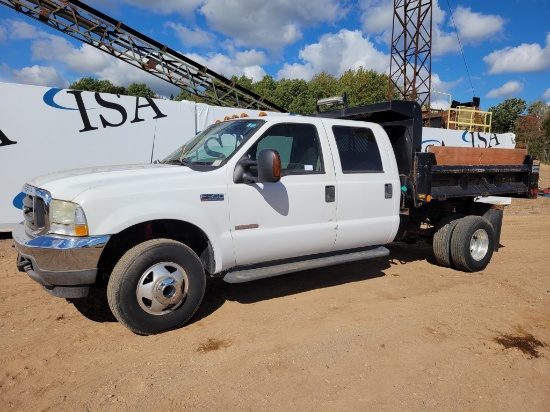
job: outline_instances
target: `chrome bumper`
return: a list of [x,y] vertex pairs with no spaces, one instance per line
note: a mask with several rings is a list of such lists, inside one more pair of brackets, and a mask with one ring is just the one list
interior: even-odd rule
[[28,236],[23,223],[16,226],[12,231],[15,247],[18,253],[17,264],[20,271],[24,271],[34,280],[43,286],[46,291],[55,296],[67,298],[84,297],[88,295],[90,285],[96,282],[98,260],[103,250],[110,237],[110,235],[86,237],[72,237],[53,235],[44,235],[33,238]]

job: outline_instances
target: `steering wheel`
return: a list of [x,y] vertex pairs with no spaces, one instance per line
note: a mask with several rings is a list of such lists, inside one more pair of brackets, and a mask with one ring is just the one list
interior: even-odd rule
[[223,147],[221,137],[218,137],[212,136],[205,141],[204,145],[204,149],[207,154],[217,159],[222,159],[220,160],[226,159],[226,156],[222,153],[211,149],[208,145],[211,140],[215,140],[220,145],[218,146]]

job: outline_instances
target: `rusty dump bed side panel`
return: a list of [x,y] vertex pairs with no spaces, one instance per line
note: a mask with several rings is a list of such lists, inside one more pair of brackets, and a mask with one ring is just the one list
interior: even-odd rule
[[446,165],[461,165],[465,166],[484,165],[522,165],[527,155],[527,149],[512,149],[460,147],[440,146],[428,146],[428,153],[434,153],[436,159],[437,165],[441,166]]

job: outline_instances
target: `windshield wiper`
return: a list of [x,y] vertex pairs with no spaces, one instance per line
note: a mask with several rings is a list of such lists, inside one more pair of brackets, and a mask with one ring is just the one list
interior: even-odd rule
[[175,164],[185,166],[189,166],[193,163],[184,159],[180,160],[181,159],[173,159],[163,163],[166,164]]

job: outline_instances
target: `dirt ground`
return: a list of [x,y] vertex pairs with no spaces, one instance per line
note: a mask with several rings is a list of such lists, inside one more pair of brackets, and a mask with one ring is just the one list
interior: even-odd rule
[[[15,255],[11,239],[0,240],[0,393],[0,411],[175,411],[188,410],[361,411],[550,411],[550,197],[535,200],[517,200],[506,210],[500,249],[484,272],[468,274],[437,266],[427,245],[391,245],[389,258],[332,267],[238,285],[215,281],[209,284],[203,304],[188,327],[147,338],[135,335],[114,320],[102,295],[75,304],[49,295],[15,267]],[[550,166],[542,169],[541,187],[550,187]]]

